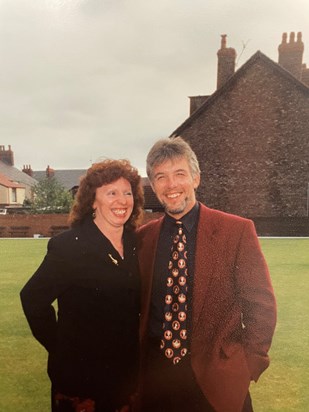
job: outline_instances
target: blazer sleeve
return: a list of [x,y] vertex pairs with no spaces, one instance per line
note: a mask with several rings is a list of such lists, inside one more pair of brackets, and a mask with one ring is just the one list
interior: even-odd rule
[[46,348],[48,352],[52,352],[55,347],[56,343],[57,322],[55,309],[52,304],[60,294],[64,292],[67,287],[67,277],[68,268],[66,262],[59,252],[59,246],[55,238],[49,240],[47,253],[42,263],[20,292],[22,307],[34,337]]
[[254,225],[252,221],[247,221],[242,234],[239,246],[236,267],[236,279],[241,302],[243,335],[243,341],[246,353],[249,369],[251,373],[251,378],[256,381],[269,364],[268,352],[270,348],[276,323],[276,303],[270,277],[268,268],[261,249]]

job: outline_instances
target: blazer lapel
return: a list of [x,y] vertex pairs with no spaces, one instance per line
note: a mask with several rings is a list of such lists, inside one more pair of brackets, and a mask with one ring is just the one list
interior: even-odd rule
[[212,218],[212,211],[200,203],[200,214],[198,223],[196,244],[195,267],[193,291],[193,308],[192,327],[193,333],[198,324],[198,321],[208,294],[214,268],[218,260],[217,247],[217,237],[215,236],[216,228],[215,222]]

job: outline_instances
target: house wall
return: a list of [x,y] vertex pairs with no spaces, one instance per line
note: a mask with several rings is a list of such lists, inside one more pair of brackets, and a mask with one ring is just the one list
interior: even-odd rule
[[0,186],[0,204],[7,204],[8,202],[8,189],[5,187],[1,185]]
[[13,201],[13,193],[12,188],[8,188],[0,185],[0,204],[5,205],[22,205],[25,199],[25,188],[16,188],[16,201]]
[[14,197],[13,192],[14,188],[8,188],[9,196],[9,204],[12,205],[23,205],[23,203],[25,199],[25,188],[15,188],[16,192],[16,201],[14,201]]
[[273,66],[259,58],[231,87],[224,90],[202,115],[195,119],[181,134],[191,145],[199,159],[202,173],[201,184],[197,194],[198,198],[209,206],[232,213],[250,217],[299,217],[308,216],[309,144],[309,110],[308,93],[294,82],[281,75]]

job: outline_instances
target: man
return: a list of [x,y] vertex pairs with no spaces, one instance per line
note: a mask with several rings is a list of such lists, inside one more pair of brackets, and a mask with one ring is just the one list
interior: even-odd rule
[[276,321],[276,304],[266,263],[261,251],[253,222],[243,218],[211,209],[196,201],[195,191],[200,184],[200,170],[196,156],[188,144],[180,137],[159,140],[151,149],[147,158],[147,173],[154,191],[165,210],[165,216],[142,226],[138,233],[138,248],[142,281],[142,303],[141,336],[142,350],[141,411],[162,412],[184,411],[197,412],[248,412],[253,410],[248,389],[251,380],[256,381],[269,364],[268,351],[270,347]]

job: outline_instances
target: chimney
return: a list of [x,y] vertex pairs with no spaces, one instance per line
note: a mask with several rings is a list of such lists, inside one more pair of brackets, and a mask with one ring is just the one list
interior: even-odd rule
[[287,33],[283,33],[282,37],[282,41],[278,48],[279,56],[278,63],[287,70],[299,80],[301,80],[302,72],[302,62],[304,49],[304,45],[302,41],[302,33],[300,32],[297,33],[297,39],[295,42],[295,33],[291,31],[290,35],[289,42],[287,42]]
[[31,177],[33,177],[33,171],[30,165],[24,165],[22,171],[23,172]]
[[235,49],[226,47],[226,39],[227,35],[223,34],[221,37],[221,49],[218,50],[217,54],[218,58],[217,79],[217,89],[221,87],[230,77],[232,77],[235,72],[236,53]]
[[14,154],[12,150],[10,145],[8,146],[8,150],[5,150],[5,146],[4,145],[0,145],[0,161],[10,166],[14,166]]
[[49,178],[53,177],[55,172],[54,173],[54,169],[50,168],[49,164],[46,169],[46,177]]

